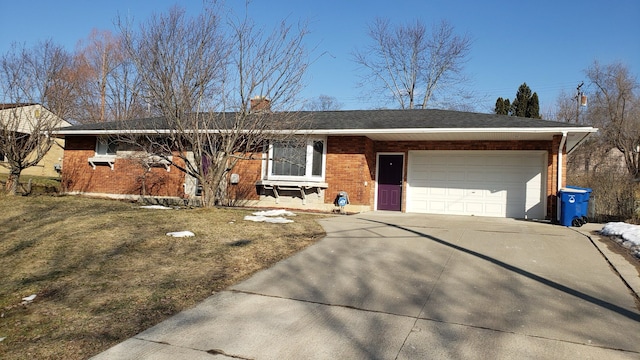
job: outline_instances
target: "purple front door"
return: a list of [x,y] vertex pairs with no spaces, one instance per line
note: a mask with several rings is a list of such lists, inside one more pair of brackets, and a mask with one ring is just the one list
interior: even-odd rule
[[379,155],[378,162],[378,179],[377,202],[377,210],[401,211],[403,172],[403,155]]

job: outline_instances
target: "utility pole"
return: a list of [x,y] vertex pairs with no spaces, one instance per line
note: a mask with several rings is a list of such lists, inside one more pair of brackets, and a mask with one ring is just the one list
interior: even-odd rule
[[583,81],[577,86],[576,90],[577,92],[575,97],[576,101],[576,115],[575,122],[577,123],[579,122],[580,106],[586,106],[587,104],[587,98],[585,94],[580,90],[583,85],[584,85],[584,81]]
[[581,88],[584,84],[583,80],[577,87],[576,89],[577,91],[575,99],[576,99],[576,117],[575,122],[577,123],[579,122],[580,104],[581,100],[581,96],[582,94],[580,90]]

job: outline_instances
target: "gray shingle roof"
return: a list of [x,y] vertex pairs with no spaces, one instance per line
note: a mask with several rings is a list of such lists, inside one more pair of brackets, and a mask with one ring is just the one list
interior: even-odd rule
[[[301,119],[299,129],[306,130],[350,130],[393,129],[457,129],[474,128],[478,129],[507,128],[562,128],[585,127],[583,125],[528,118],[515,117],[502,115],[427,109],[429,110],[364,110],[301,112],[294,114]],[[64,133],[76,133],[80,134],[84,131],[108,130],[141,130],[168,129],[165,119],[161,117],[137,119],[120,122],[110,122],[79,125],[65,128]],[[225,113],[229,118],[233,118],[234,113]],[[275,117],[282,116],[282,114],[275,113],[270,115]]]
[[572,127],[570,124],[538,119],[524,118],[492,114],[473,113],[445,110],[358,110],[354,111],[339,111],[313,112],[309,113],[309,128],[318,130],[341,129],[410,129],[430,128],[432,129],[445,128],[529,128],[552,127]]

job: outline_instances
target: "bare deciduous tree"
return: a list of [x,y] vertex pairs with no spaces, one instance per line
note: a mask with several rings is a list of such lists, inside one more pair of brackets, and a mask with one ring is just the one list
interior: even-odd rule
[[[591,173],[607,167],[608,154],[612,147],[603,143],[602,133],[596,133],[591,135],[588,139],[568,156],[567,160],[568,172],[585,173]],[[569,94],[565,92],[561,92],[556,101],[556,107],[555,112],[548,115],[548,118],[563,122],[589,125],[593,125],[587,117],[587,111],[585,107],[580,106],[579,100],[575,94]]]
[[121,120],[139,117],[144,115],[146,111],[141,95],[140,82],[134,67],[122,45],[121,39],[117,36],[108,31],[99,31],[94,29],[87,39],[80,41],[76,50],[74,69],[77,74],[78,88],[77,99],[74,118],[81,123]]
[[[589,82],[579,85],[573,93],[561,93],[557,99],[556,112],[552,117],[558,121],[589,125],[599,128],[598,132],[592,135],[580,146],[567,157],[567,183],[592,188],[594,195],[591,200],[590,208],[597,221],[609,221],[616,219],[624,220],[637,217],[635,204],[638,175],[638,146],[640,142],[640,100],[637,94],[638,84],[636,79],[622,63],[603,65],[595,61],[585,72]],[[581,106],[583,95],[588,95],[588,106]]]
[[121,54],[117,52],[118,47],[118,40],[108,31],[100,31],[93,29],[87,40],[79,42],[77,57],[80,66],[88,69],[87,73],[90,77],[85,83],[82,93],[85,105],[83,108],[89,110],[89,117],[101,121],[106,121],[107,93],[107,82],[110,75],[122,60]]
[[10,170],[5,188],[10,195],[16,195],[21,171],[37,164],[55,143],[55,139],[49,135],[63,123],[62,116],[69,113],[69,105],[73,96],[72,75],[69,69],[70,57],[62,48],[49,41],[36,44],[33,48],[13,46],[11,50],[0,58],[0,93],[2,97],[0,108],[0,151],[7,161],[0,164]]
[[595,92],[591,95],[589,105],[588,118],[592,123],[600,128],[602,140],[605,144],[620,151],[623,157],[629,175],[636,180],[640,179],[640,98],[637,93],[638,85],[637,79],[631,74],[626,66],[620,63],[615,63],[607,65],[602,65],[596,61],[591,67],[586,70],[586,74],[590,81],[595,87]]
[[[154,131],[142,137],[137,132],[129,140],[146,148],[150,155],[159,156],[197,181],[203,189],[203,206],[212,206],[225,200],[226,177],[240,159],[247,159],[262,151],[263,141],[275,135],[275,130],[287,128],[282,124],[294,117],[289,111],[302,85],[302,77],[307,67],[303,40],[307,32],[304,26],[296,28],[283,22],[271,33],[256,28],[246,16],[242,19],[219,17],[225,11],[217,2],[213,2],[197,17],[190,19],[182,9],[174,7],[167,14],[154,16],[135,31],[131,24],[120,21],[119,26],[122,32],[124,46],[135,65],[148,101],[163,116]],[[260,112],[250,108],[252,100],[259,103]],[[276,114],[269,109],[278,110]]]
[[412,109],[418,107],[426,108],[437,92],[453,87],[463,81],[462,70],[470,49],[471,41],[469,37],[456,35],[453,26],[444,20],[433,27],[431,33],[421,21],[411,24],[392,27],[388,19],[376,19],[369,27],[369,36],[373,42],[364,50],[356,50],[353,55],[353,60],[365,71],[361,85],[372,85],[373,91],[369,93],[387,94],[401,109]]
[[326,95],[321,95],[316,98],[311,100],[307,105],[306,108],[311,111],[331,111],[340,110],[342,107],[342,105],[335,97]]
[[76,93],[74,73],[71,66],[72,59],[68,52],[50,40],[39,42],[30,47],[23,45],[13,44],[10,50],[2,56],[1,61],[2,81],[4,102],[25,103],[38,103],[44,106],[59,117],[65,118],[72,112],[71,105]]

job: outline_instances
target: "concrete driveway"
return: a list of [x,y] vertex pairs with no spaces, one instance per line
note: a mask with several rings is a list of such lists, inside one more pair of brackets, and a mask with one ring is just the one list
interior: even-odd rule
[[573,229],[549,224],[506,219],[440,216],[377,212],[351,216],[332,217],[321,221],[328,236],[313,246],[233,287],[98,355],[96,359],[487,359],[640,359],[640,315],[637,298],[589,237]]

